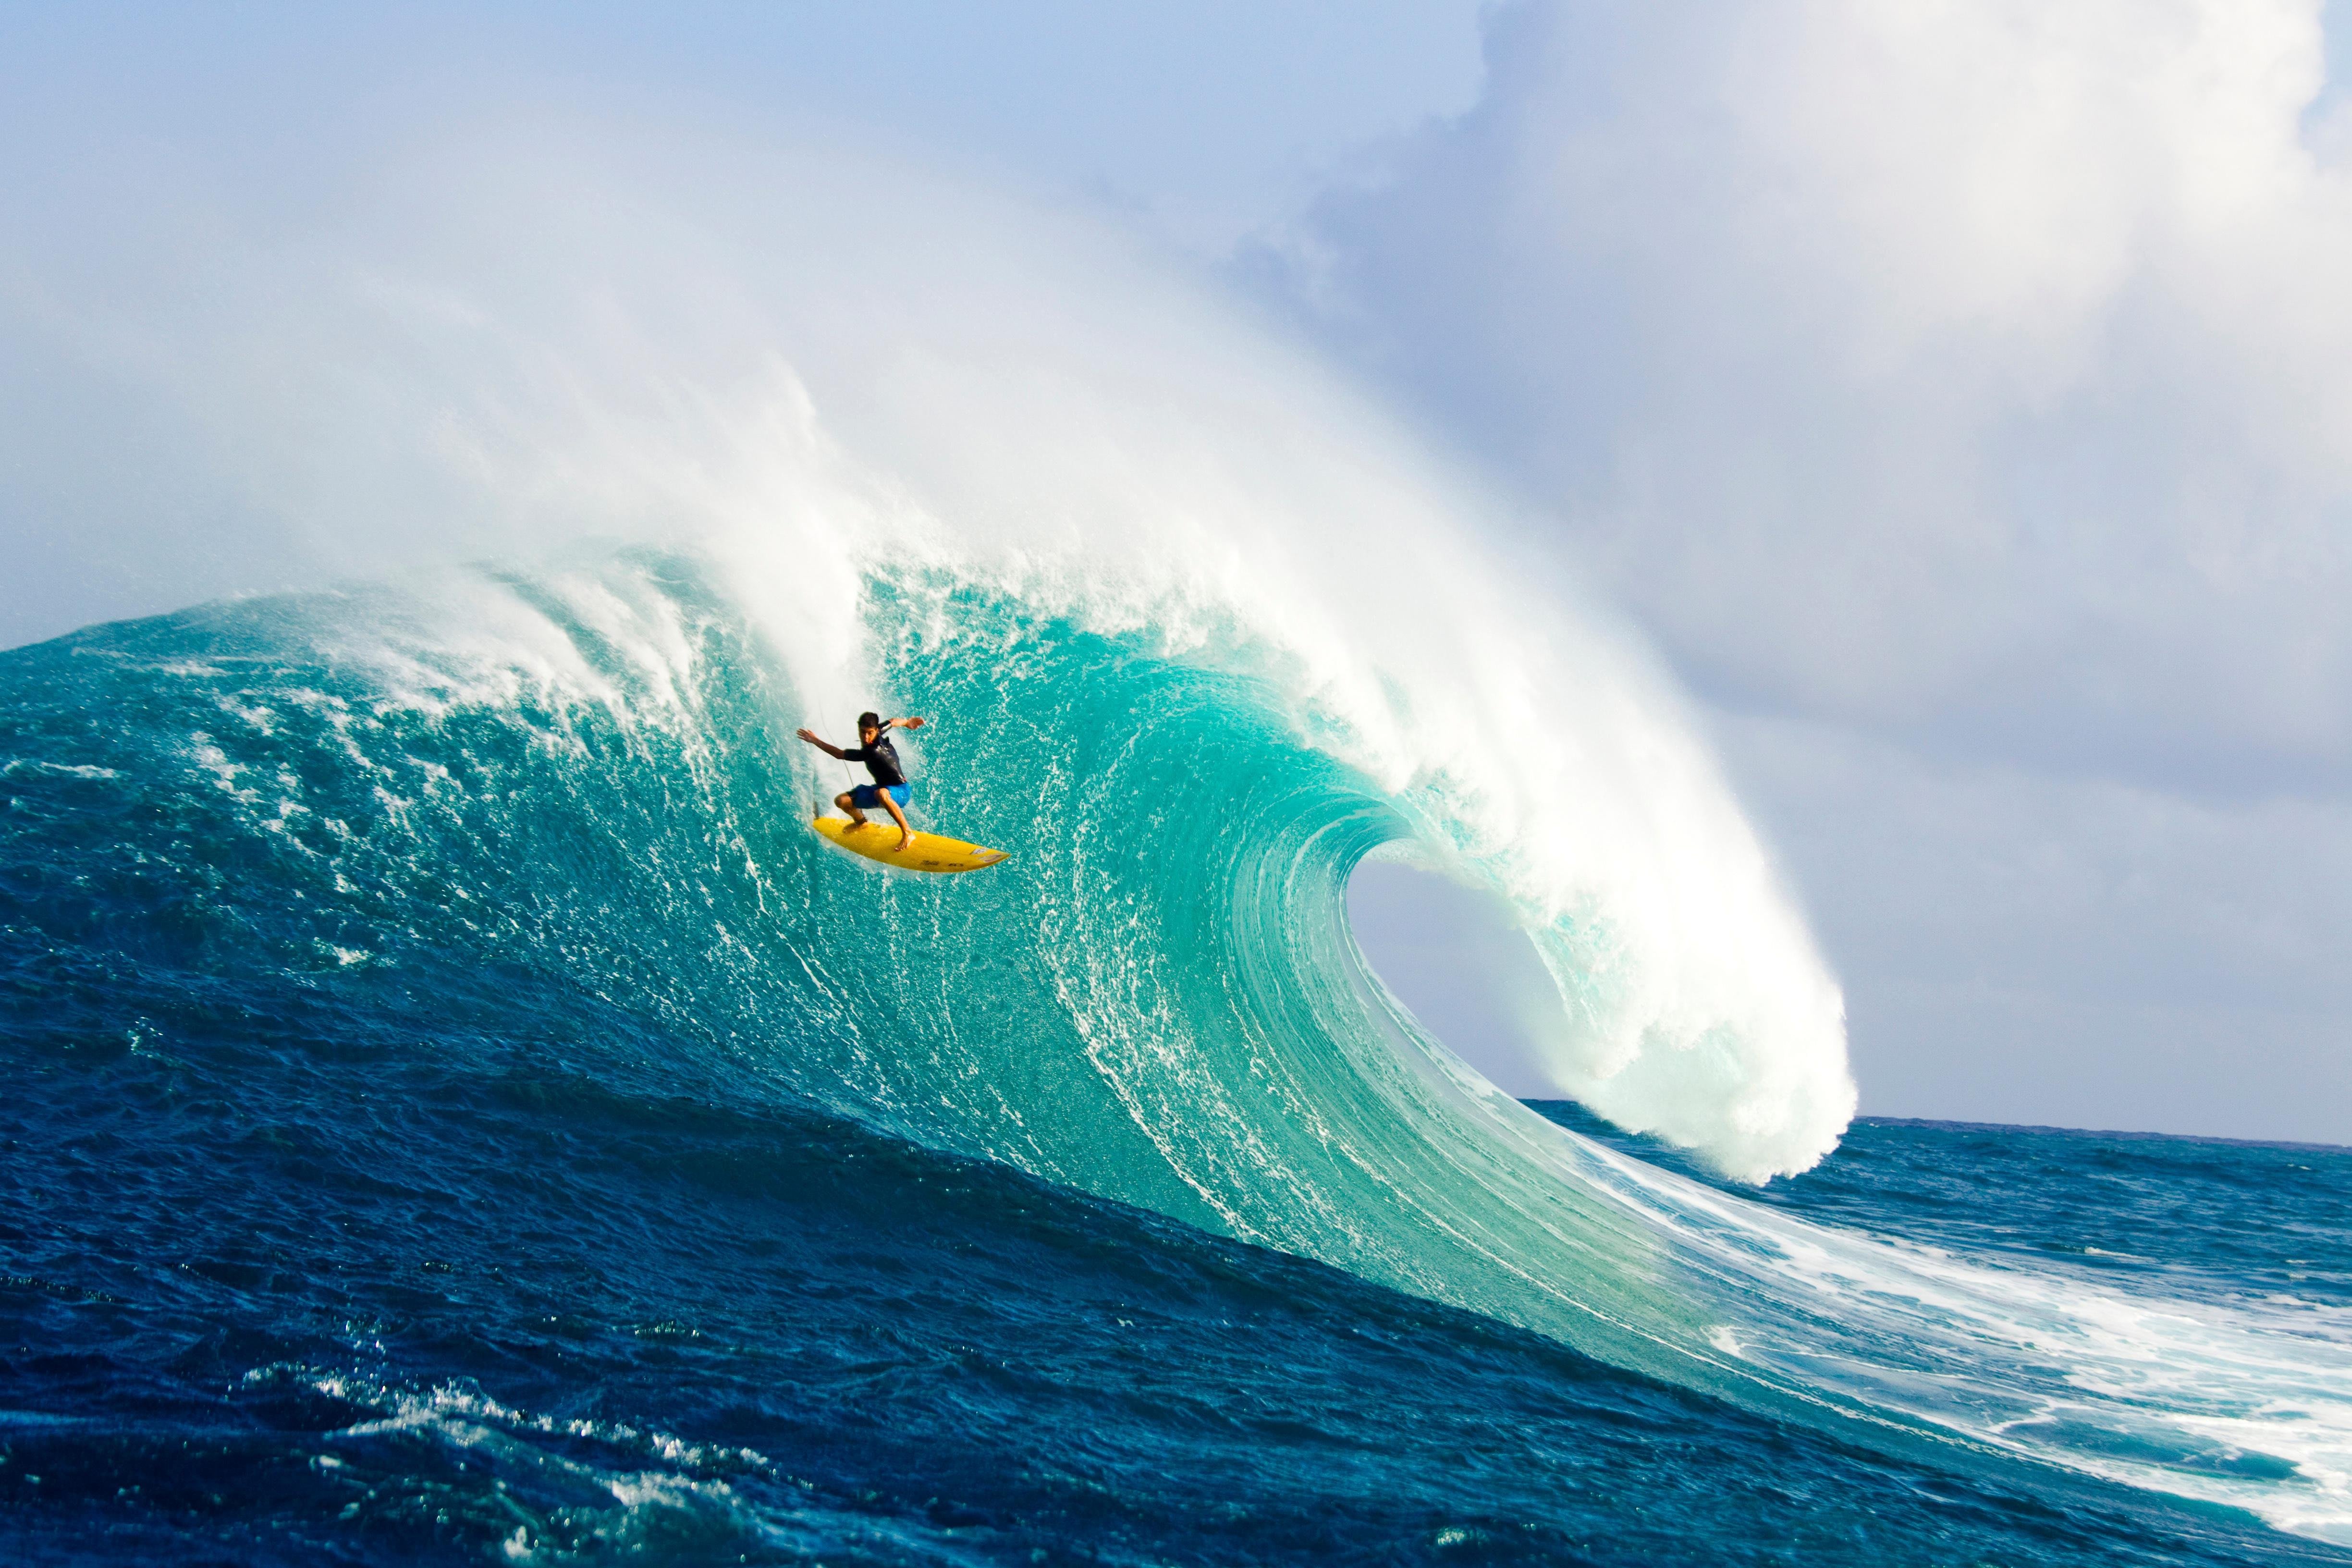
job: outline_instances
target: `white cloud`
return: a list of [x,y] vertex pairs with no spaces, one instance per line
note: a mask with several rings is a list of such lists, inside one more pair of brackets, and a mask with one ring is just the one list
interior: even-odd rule
[[1720,714],[1735,772],[1783,845],[1848,986],[1865,1109],[2348,1139],[2339,964],[2352,921],[2352,107],[2329,89],[2316,0],[1770,1],[1760,5],[1512,5],[1489,20],[1489,94],[1473,112],[1410,141],[1244,264],[1297,304],[1329,341],[1520,482],[1551,511],[1570,552],[1630,605]]
[[1474,113],[1407,146],[1387,184],[1328,198],[1292,256],[1317,258],[1301,288],[1342,340],[1530,480],[1707,689],[1876,722],[1981,711],[1989,693],[2044,747],[2078,750],[2084,731],[2147,745],[2188,721],[2219,741],[2341,759],[2352,666],[2336,606],[2352,580],[2352,185],[2303,139],[2324,72],[2317,9],[2294,1],[1936,5],[1786,2],[1762,5],[1517,7],[1490,34],[1491,95]]

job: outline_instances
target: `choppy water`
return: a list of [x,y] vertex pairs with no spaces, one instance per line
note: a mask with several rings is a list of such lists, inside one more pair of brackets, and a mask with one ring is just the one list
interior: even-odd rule
[[1433,831],[1426,798],[1392,795],[1337,758],[1249,658],[1167,649],[950,576],[877,577],[862,613],[892,706],[943,716],[922,749],[919,804],[1017,858],[978,877],[905,880],[825,848],[800,823],[828,779],[788,737],[811,717],[759,632],[697,559],[644,554],[573,574],[202,609],[0,655],[0,1548],[22,1561],[2066,1563],[2351,1562],[2352,1152],[1865,1121],[1818,1170],[1757,1190],[1560,1105],[1528,1110],[1488,1091],[1389,1003],[1347,935],[1342,889],[1363,854]]

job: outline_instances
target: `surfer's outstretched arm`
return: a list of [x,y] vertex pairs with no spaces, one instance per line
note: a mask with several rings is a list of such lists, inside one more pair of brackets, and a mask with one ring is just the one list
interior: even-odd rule
[[845,754],[842,750],[824,741],[807,728],[802,728],[797,732],[797,738],[818,748],[836,759],[842,758]]

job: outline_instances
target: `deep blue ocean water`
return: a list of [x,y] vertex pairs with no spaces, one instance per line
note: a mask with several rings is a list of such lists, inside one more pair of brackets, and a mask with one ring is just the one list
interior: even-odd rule
[[[1254,713],[1250,687],[951,592],[950,628],[879,657],[921,705],[1056,736],[1128,838],[1032,854],[981,877],[906,887],[807,836],[793,697],[689,563],[653,558],[629,571],[698,656],[693,690],[665,693],[552,588],[509,580],[608,689],[588,700],[523,662],[462,651],[433,613],[398,596],[262,601],[106,628],[0,656],[0,1553],[21,1563],[1413,1563],[2001,1564],[2352,1563],[2322,1448],[2281,1457],[2200,1420],[2283,1419],[2303,1443],[2348,1400],[2338,1358],[2352,1286],[2352,1151],[1865,1120],[1815,1172],[1757,1190],[1560,1104],[1513,1137],[1559,1136],[1559,1177],[1479,1164],[1386,1068],[1347,962],[1341,889],[1355,856],[1399,829],[1368,792]],[[1904,1284],[1819,1294],[1803,1237],[1962,1275],[1984,1300],[2090,1301],[2164,1320],[2149,1382],[2062,1411],[2045,1392],[2107,1379],[2067,1339],[2021,1332],[2015,1364],[1905,1334]],[[2160,1363],[2241,1319],[2268,1334],[2258,1408],[2211,1415],[2238,1363],[2177,1394]],[[1608,1193],[1628,1160],[1696,1233],[1739,1235],[1720,1255],[1644,1236]],[[1232,1072],[1207,1046],[1171,1067],[1117,1033],[1129,1017],[1232,1020]],[[1293,1094],[1249,1148],[1311,1121],[1316,1137],[1244,1158],[1218,1154],[1252,1102],[1215,1100],[1243,1081]],[[947,790],[1001,764],[937,747],[925,779]],[[1030,800],[968,819],[983,842],[1016,843]],[[1958,1389],[1947,1422],[1904,1379]],[[1967,1413],[2032,1405],[2023,1428]],[[2301,1377],[2314,1413],[2280,1409]]]

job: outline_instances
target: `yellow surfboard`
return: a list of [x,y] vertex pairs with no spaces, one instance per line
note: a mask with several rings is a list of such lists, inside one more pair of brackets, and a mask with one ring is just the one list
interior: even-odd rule
[[913,844],[902,853],[898,850],[899,829],[887,820],[870,820],[860,827],[841,817],[819,816],[811,824],[817,833],[853,853],[899,869],[941,874],[963,872],[989,867],[1007,858],[1006,852],[928,833],[916,832]]

